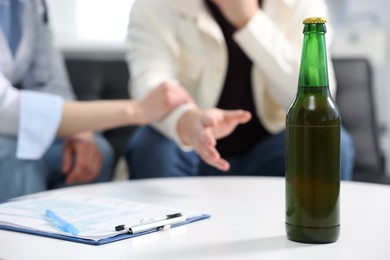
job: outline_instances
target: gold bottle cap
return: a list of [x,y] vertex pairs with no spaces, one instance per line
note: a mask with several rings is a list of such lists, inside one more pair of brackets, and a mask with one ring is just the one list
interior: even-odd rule
[[309,17],[304,19],[303,24],[319,24],[319,23],[323,24],[327,23],[327,19],[322,17]]

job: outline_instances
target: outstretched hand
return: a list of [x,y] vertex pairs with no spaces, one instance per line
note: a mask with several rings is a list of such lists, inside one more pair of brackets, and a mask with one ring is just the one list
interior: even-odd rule
[[196,110],[191,110],[184,114],[179,122],[178,129],[179,135],[185,145],[192,146],[197,153],[206,163],[219,169],[225,171],[229,170],[230,166],[228,162],[222,158],[216,148],[216,140],[227,136],[234,131],[235,128],[240,124],[246,123],[250,120],[251,116],[249,112],[241,110],[231,110],[211,109],[206,111]]

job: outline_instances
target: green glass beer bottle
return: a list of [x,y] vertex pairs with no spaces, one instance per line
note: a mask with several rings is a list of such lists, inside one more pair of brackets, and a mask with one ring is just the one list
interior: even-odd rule
[[288,239],[298,242],[309,243],[328,243],[335,242],[338,238],[340,229],[339,206],[340,184],[340,128],[341,120],[340,113],[330,94],[328,79],[327,57],[325,37],[326,29],[326,18],[305,18],[304,23],[304,38],[302,52],[297,94],[288,111],[286,119],[286,231]]

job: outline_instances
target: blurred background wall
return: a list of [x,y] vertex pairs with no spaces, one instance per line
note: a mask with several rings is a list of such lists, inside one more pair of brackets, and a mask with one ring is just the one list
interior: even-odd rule
[[386,173],[390,176],[390,101],[390,56],[389,52],[390,20],[389,12],[390,4],[389,0],[373,0],[369,1],[361,0],[327,0],[330,10],[331,18],[335,31],[335,35],[331,54],[335,57],[364,57],[368,58],[373,68],[374,97],[375,101],[380,134],[380,146],[384,153],[386,161]]

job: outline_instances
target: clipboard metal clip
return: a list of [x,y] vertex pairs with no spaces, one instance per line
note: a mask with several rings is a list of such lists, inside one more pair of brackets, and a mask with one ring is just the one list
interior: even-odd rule
[[141,220],[139,224],[128,226],[130,225],[119,225],[115,227],[116,232],[117,231],[122,231],[126,230],[128,233],[133,234],[154,230],[158,231],[162,231],[170,229],[173,225],[176,225],[181,224],[186,222],[186,217],[184,216],[180,213],[176,213],[174,214],[170,214],[158,219],[149,218],[145,218]]

